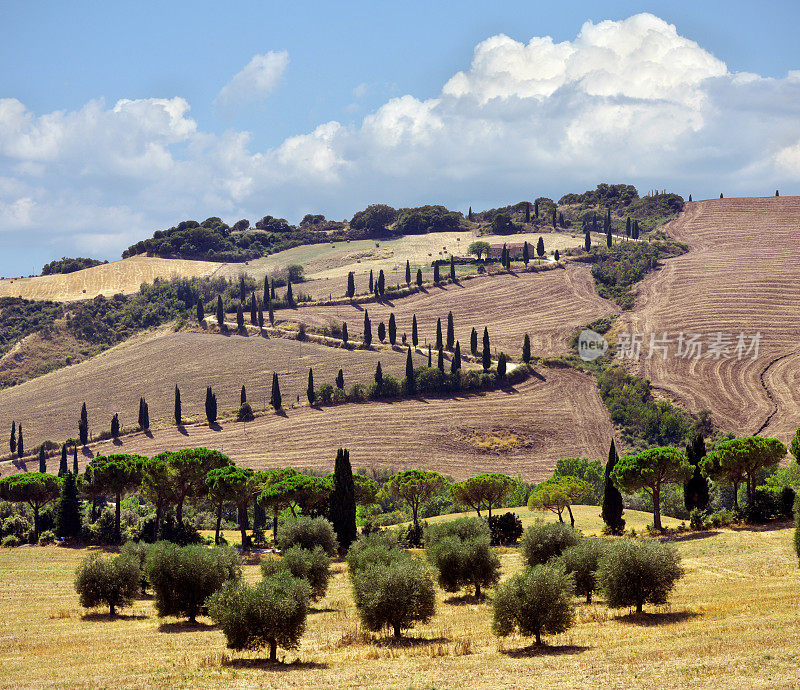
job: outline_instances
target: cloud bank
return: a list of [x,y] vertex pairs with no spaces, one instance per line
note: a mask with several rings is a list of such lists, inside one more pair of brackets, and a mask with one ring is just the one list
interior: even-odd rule
[[[777,80],[748,73],[731,73],[724,63],[656,16],[644,13],[621,21],[586,22],[574,40],[556,43],[549,37],[533,37],[526,44],[498,34],[476,45],[470,65],[447,80],[436,98],[422,100],[410,95],[393,98],[352,126],[331,120],[264,151],[253,150],[249,132],[232,130],[220,135],[201,129],[182,98],[123,100],[111,106],[94,100],[79,110],[36,115],[15,98],[0,99],[0,231],[68,235],[87,252],[97,236],[97,251],[117,251],[144,235],[188,217],[257,218],[267,213],[295,220],[311,210],[342,219],[372,201],[403,205],[438,201],[458,208],[492,206],[545,194],[554,196],[591,187],[601,181],[634,183],[642,189],[665,187],[684,195],[763,194],[800,183],[800,71]],[[288,54],[257,55],[220,93],[216,101],[229,107],[269,93],[285,69]]]

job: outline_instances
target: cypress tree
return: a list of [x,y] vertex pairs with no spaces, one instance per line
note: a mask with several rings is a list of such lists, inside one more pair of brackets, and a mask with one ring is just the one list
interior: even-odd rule
[[629,216],[628,216],[626,220],[626,236],[630,238],[631,236],[631,220]]
[[380,269],[378,274],[377,287],[380,298],[383,298],[385,291],[385,275],[383,269]]
[[530,223],[530,203],[526,201],[525,208],[525,223]]
[[689,198],[689,202],[692,202],[692,196],[690,193]]
[[81,410],[79,422],[79,437],[80,441],[83,446],[87,445],[88,441],[88,416],[87,412],[86,403],[84,402]]
[[356,525],[356,508],[355,485],[348,450],[343,448],[339,448],[336,456],[333,480],[333,488],[330,498],[330,517],[338,540],[341,553],[345,554],[357,536]]
[[244,274],[239,275],[239,300],[241,304],[245,303],[246,299],[246,286]]
[[443,351],[441,347],[441,345],[438,349],[437,363],[437,367],[440,371],[444,372],[444,362]]
[[205,317],[203,305],[202,300],[198,300],[196,307],[196,312],[197,320],[200,325],[204,324]]
[[269,303],[268,311],[269,321],[271,326],[274,326],[274,312],[272,302]]
[[439,263],[434,262],[433,266],[434,276],[433,278],[434,284],[438,284],[440,281]]
[[12,421],[12,425],[9,444],[11,455],[15,454],[17,446],[16,433],[16,425],[14,421]]
[[62,477],[69,472],[68,467],[67,452],[67,448],[65,444],[61,447],[61,460],[60,462],[58,476]]
[[348,345],[348,334],[347,323],[343,321],[342,328],[342,338],[343,346],[346,348]]
[[461,361],[460,344],[457,340],[455,347],[454,354],[451,363],[451,373],[455,374],[460,370],[461,366]]
[[590,233],[587,231],[585,234],[585,240],[584,244],[586,253],[587,252],[589,252],[591,248],[591,244]]
[[560,257],[559,251],[557,248],[554,252],[554,258],[556,262],[558,262]]
[[554,206],[552,214],[552,225],[555,230],[557,227],[557,211],[555,206]]
[[498,357],[497,372],[499,379],[504,379],[506,374],[506,358],[505,354],[501,352]]
[[389,319],[388,329],[389,341],[392,346],[394,346],[396,342],[396,322],[395,317],[393,313],[391,313]]
[[[348,273],[347,288],[347,298],[354,298],[355,290],[354,274],[352,271]],[[372,275],[370,272],[370,292],[372,289]]]
[[286,302],[289,307],[294,307],[295,305],[293,294],[292,284],[290,280],[287,283]]
[[146,430],[150,429],[149,412],[149,408],[147,403],[145,399],[141,397],[141,420],[140,425],[141,429]]
[[452,350],[454,345],[454,320],[453,315],[451,310],[448,314],[447,330],[446,345],[447,350]]
[[488,332],[488,328],[485,327],[483,337],[483,341],[482,364],[485,371],[489,370],[491,366],[491,357],[489,337]]
[[264,279],[262,303],[268,305],[270,302],[270,288],[268,275],[265,275]]
[[17,451],[17,456],[21,459],[24,455],[24,449],[23,428],[21,422],[18,428]]
[[430,343],[428,346],[428,352],[427,367],[430,368],[432,367],[432,351]]
[[450,260],[450,279],[452,282],[456,282],[456,275],[454,259],[453,255],[451,253]]
[[217,414],[216,398],[210,386],[207,387],[205,405],[205,411],[208,423],[210,426],[216,422]]
[[375,372],[374,377],[375,382],[378,386],[382,386],[383,377],[381,365],[380,361],[378,361]]
[[725,198],[723,196],[723,192],[722,194],[721,192],[719,198],[721,199]]
[[471,331],[470,340],[470,351],[473,356],[477,356],[478,349],[477,342],[477,330],[473,327]]
[[281,395],[279,387],[278,375],[274,371],[273,376],[271,399],[271,404],[276,411],[281,410],[282,408],[282,404]]
[[246,403],[247,401],[246,389],[245,385],[242,385],[240,393],[240,406]]
[[344,384],[343,371],[344,370],[340,369],[337,375],[336,380],[336,384],[337,388],[344,390]]
[[65,471],[61,487],[60,496],[56,511],[55,530],[58,537],[62,538],[79,537],[81,533],[81,516],[76,477],[72,472]]
[[46,473],[47,471],[46,455],[45,452],[44,444],[42,444],[39,449],[39,473]]
[[381,321],[378,326],[378,337],[380,342],[382,343],[385,341],[386,337],[386,329],[385,324]]
[[604,522],[612,534],[622,534],[624,530],[625,521],[622,517],[623,513],[623,504],[621,492],[614,485],[611,479],[611,473],[619,458],[616,451],[614,441],[612,439],[609,451],[608,461],[605,468],[605,476],[604,491],[601,515]]
[[608,232],[607,230],[606,237],[607,247],[610,248],[612,247],[612,242],[613,242],[611,229],[609,226]]
[[706,455],[706,448],[702,434],[697,434],[686,447],[686,456],[689,463],[694,469],[692,476],[684,485],[684,500],[686,509],[690,511],[694,509],[705,510],[709,501],[709,488],[708,481],[702,474],[700,467],[700,462]]
[[471,222],[473,222],[473,213],[470,205],[468,212],[468,220]]
[[545,249],[543,239],[541,236],[538,238],[537,245],[537,254],[540,260],[545,254]]
[[408,348],[407,353],[406,372],[407,390],[410,395],[414,395],[416,392],[416,384],[414,376],[414,369],[411,348]]
[[180,426],[182,422],[182,408],[181,401],[180,390],[177,383],[175,387],[174,398],[174,416],[175,424]]
[[258,326],[258,311],[257,309],[255,293],[251,293],[250,308],[250,322],[252,326]]
[[237,328],[239,332],[243,332],[245,327],[243,311],[241,303],[237,305]]
[[438,349],[442,349],[443,345],[442,327],[441,322],[441,318],[437,318],[436,338],[436,342],[435,347]]
[[365,308],[364,315],[363,340],[365,345],[368,349],[371,346],[372,338],[371,320],[369,318],[368,312]]
[[418,332],[416,315],[414,314],[412,318],[412,345],[416,348],[418,344]]
[[423,277],[421,268],[418,268],[416,276],[416,283],[418,287],[422,287],[423,283]]
[[77,445],[73,445],[73,472],[77,477],[78,471],[78,454]]
[[110,428],[112,438],[118,439],[120,432],[120,428],[118,416],[118,413],[115,413],[111,420],[111,430]]
[[377,281],[375,281],[373,290],[373,294],[376,301],[379,300],[380,295],[379,288]]
[[218,295],[216,311],[216,317],[219,328],[221,332],[225,332],[224,313],[222,298],[220,295]]
[[306,392],[309,403],[313,405],[315,398],[315,392],[313,376],[313,370],[311,367],[309,370],[307,390]]
[[411,279],[411,275],[410,262],[407,258],[405,273],[405,282],[409,285],[410,285]]
[[537,219],[539,216],[539,203],[537,199],[534,203],[534,215]]
[[258,305],[258,323],[259,329],[263,329],[264,323],[264,317],[263,306],[260,302]]
[[529,364],[531,357],[531,349],[530,338],[527,332],[524,337],[522,349],[522,358],[524,363]]
[[523,261],[527,269],[529,262],[530,257],[529,254],[529,246],[527,242],[526,240],[523,245]]
[[370,293],[374,293],[374,280],[373,271],[374,270],[370,269],[369,280],[369,286],[368,288]]

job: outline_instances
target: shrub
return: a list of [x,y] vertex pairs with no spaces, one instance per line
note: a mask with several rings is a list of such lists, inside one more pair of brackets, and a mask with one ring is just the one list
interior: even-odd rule
[[426,555],[429,562],[437,569],[439,586],[447,592],[455,592],[467,586],[473,586],[476,599],[481,596],[481,587],[491,587],[500,580],[500,560],[491,548],[488,534],[462,539],[453,534],[432,540],[426,537]]
[[585,539],[575,546],[567,548],[561,556],[561,561],[566,572],[574,577],[576,594],[586,596],[586,602],[590,603],[593,592],[597,590],[596,575],[600,560],[604,553],[605,545],[602,541],[594,539]]
[[[800,560],[800,496],[799,494],[795,501],[794,507],[795,523],[794,544],[795,550],[799,560]],[[5,547],[5,538],[2,543]]]
[[55,543],[55,533],[51,530],[46,530],[40,534],[38,542],[38,546],[43,546]]
[[403,547],[408,548],[422,548],[424,541],[424,534],[425,524],[416,526],[412,523],[405,528],[401,527],[398,531],[398,540]]
[[351,573],[355,603],[359,611],[362,622],[367,629],[374,631],[390,628],[395,638],[400,638],[402,630],[412,627],[415,622],[428,622],[435,612],[435,585],[429,568],[423,563],[406,555],[393,560],[389,564],[372,563]]
[[229,547],[217,547],[210,549],[200,546],[179,547],[169,542],[159,542],[152,546],[146,558],[145,567],[146,576],[155,593],[155,606],[159,616],[175,615],[188,617],[194,623],[204,601],[228,580],[239,580],[241,576],[241,560],[237,551]]
[[509,511],[501,515],[491,517],[488,522],[491,536],[491,542],[496,545],[513,545],[517,543],[522,535],[523,529],[521,519],[515,514]]
[[242,403],[237,413],[237,421],[250,421],[254,419],[254,416],[251,405],[246,401]]
[[347,395],[348,400],[355,402],[364,402],[367,398],[367,390],[363,384],[359,383],[355,383],[350,389]]
[[565,523],[558,522],[548,523],[539,520],[526,530],[521,540],[521,551],[524,562],[529,566],[533,566],[544,563],[561,555],[563,551],[570,547],[577,545],[579,541],[580,533]]
[[261,569],[264,577],[269,577],[279,572],[286,571],[294,577],[307,581],[310,587],[310,595],[315,601],[321,599],[326,593],[331,574],[330,567],[331,560],[321,546],[315,546],[312,551],[294,546],[285,551],[281,558],[270,558],[261,562]]
[[573,601],[574,583],[573,578],[565,572],[561,564],[549,563],[527,568],[516,574],[499,587],[494,597],[492,629],[497,636],[506,636],[517,630],[524,636],[535,636],[537,646],[541,643],[541,633],[555,634],[563,632],[571,626],[574,620],[574,605]]
[[270,661],[277,661],[277,647],[295,650],[305,629],[310,585],[302,580],[293,577],[287,572],[278,572],[252,587],[240,582],[230,581],[208,599],[209,616],[221,627],[229,648],[237,650],[250,650],[270,646]]
[[318,388],[316,399],[322,404],[331,404],[333,397],[334,389],[332,385],[328,383],[324,383]]
[[690,511],[690,528],[695,531],[704,530],[707,526],[706,514],[705,511],[698,508],[695,508]]
[[335,556],[338,551],[338,542],[331,522],[323,517],[313,518],[302,516],[285,525],[278,536],[278,547],[283,551],[287,550],[294,546],[309,550],[313,550],[315,546],[319,546],[330,556]]
[[352,543],[348,551],[346,558],[350,575],[370,565],[377,564],[387,565],[403,555],[396,535],[388,531],[377,531],[361,537]]
[[425,531],[425,541],[426,545],[430,545],[449,537],[454,537],[460,540],[466,540],[486,537],[488,539],[490,535],[489,527],[485,519],[474,517],[464,517],[456,519],[440,522],[426,526]]
[[613,608],[621,608],[635,605],[639,614],[644,603],[664,604],[678,579],[684,576],[677,551],[670,545],[651,540],[640,543],[627,539],[621,539],[610,545],[600,562],[597,573],[597,580],[607,599],[608,605]]
[[116,615],[116,608],[130,605],[137,594],[141,575],[138,562],[125,556],[107,557],[94,553],[86,557],[76,569],[75,586],[81,606],[91,608],[104,604],[108,605],[112,616]]
[[722,508],[711,513],[708,517],[708,522],[715,528],[728,526],[735,523],[737,520],[737,515],[733,510]]
[[12,548],[20,546],[23,542],[19,537],[13,534],[9,534],[2,538],[2,547],[7,548]]
[[10,515],[3,520],[1,533],[2,535],[15,536],[20,540],[24,539],[26,534],[32,530],[32,525],[28,519],[21,515],[15,514],[17,515]]

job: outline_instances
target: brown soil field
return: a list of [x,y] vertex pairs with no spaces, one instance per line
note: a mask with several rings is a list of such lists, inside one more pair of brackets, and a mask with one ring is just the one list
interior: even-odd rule
[[574,329],[600,317],[618,313],[618,309],[613,303],[597,296],[588,267],[570,263],[561,269],[472,279],[459,284],[450,284],[430,288],[425,292],[381,304],[321,306],[279,311],[280,318],[293,319],[315,326],[324,326],[333,321],[348,323],[348,331],[354,335],[361,333],[363,326],[363,311],[366,306],[375,329],[379,321],[387,323],[391,312],[395,313],[399,338],[404,331],[410,340],[413,314],[417,316],[420,344],[435,342],[437,318],[441,318],[445,336],[448,311],[453,311],[456,339],[460,341],[463,351],[468,351],[471,328],[475,327],[478,332],[480,349],[484,325],[488,328],[492,349],[516,356],[520,354],[524,333],[529,333],[534,355],[555,355],[567,351],[569,335]]
[[[246,424],[224,420],[217,431],[204,424],[190,425],[181,431],[172,426],[152,431],[152,437],[139,433],[123,436],[119,447],[108,441],[92,445],[87,455],[126,452],[153,455],[161,451],[192,447],[219,448],[242,466],[260,469],[279,466],[330,470],[337,446],[348,447],[354,467],[431,468],[461,479],[484,472],[502,472],[539,480],[551,475],[556,459],[573,456],[605,458],[614,430],[591,377],[571,369],[541,368],[538,375],[508,389],[461,396],[353,404],[318,408],[300,407],[279,415],[268,413]],[[474,443],[476,439],[489,434],[506,439],[501,449]],[[7,464],[6,472],[15,469]]]
[[93,298],[99,295],[110,296],[120,293],[137,293],[142,283],[152,283],[156,278],[191,277],[210,276],[224,264],[214,262],[168,259],[140,256],[130,258],[66,274],[0,280],[0,297],[21,297],[27,299],[63,301],[73,301]]
[[46,439],[62,442],[77,435],[77,423],[82,403],[86,401],[91,434],[109,430],[111,416],[117,411],[123,427],[136,425],[139,398],[144,396],[148,402],[151,426],[159,420],[172,420],[175,384],[181,388],[183,416],[204,415],[205,388],[210,384],[217,395],[219,413],[238,409],[241,385],[246,385],[249,400],[254,409],[263,408],[270,398],[273,370],[278,372],[284,406],[288,406],[299,396],[304,401],[309,367],[313,367],[316,387],[326,381],[333,384],[339,368],[343,369],[347,388],[357,382],[372,383],[377,362],[381,361],[384,373],[402,377],[405,372],[406,355],[385,350],[379,352],[347,350],[293,340],[193,332],[174,333],[162,329],[154,333],[143,334],[81,363],[55,371],[20,385],[0,391],[0,429],[9,430],[13,419],[23,425],[26,448],[32,449]]
[[[634,310],[625,313],[623,331],[646,334],[641,358],[633,364],[634,371],[651,380],[656,391],[695,412],[705,408],[711,410],[714,422],[727,432],[772,436],[788,442],[800,425],[800,351],[797,344],[800,331],[800,252],[797,241],[797,230],[800,225],[800,196],[713,200],[687,203],[684,212],[666,228],[675,238],[689,244],[691,252],[671,260],[642,283]],[[704,356],[698,360],[675,357],[677,334],[700,333]],[[731,335],[730,358],[705,358],[707,341],[719,332]],[[760,332],[761,339],[757,358],[750,353],[740,359],[735,355],[738,335],[744,333],[748,347],[752,336]],[[659,338],[665,333],[673,340],[666,361],[659,350],[648,360],[650,333]]]

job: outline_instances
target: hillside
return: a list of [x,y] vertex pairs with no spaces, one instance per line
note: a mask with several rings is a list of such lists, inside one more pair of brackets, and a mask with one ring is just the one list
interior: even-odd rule
[[101,294],[107,297],[120,293],[129,294],[137,292],[143,283],[151,283],[157,279],[185,278],[211,276],[222,264],[206,261],[176,260],[142,256],[133,257],[65,274],[55,274],[26,278],[0,279],[0,297],[20,297],[33,300],[75,301],[93,298]]
[[[704,346],[702,359],[675,357],[677,343],[671,343],[671,356],[663,361],[660,350],[649,360],[645,346],[642,358],[632,366],[639,374],[651,380],[657,390],[693,412],[710,408],[715,423],[724,430],[741,435],[760,433],[789,441],[800,424],[800,353],[797,346],[797,335],[800,330],[800,250],[797,243],[797,229],[800,224],[800,196],[713,200],[687,203],[685,212],[667,228],[675,238],[690,245],[690,253],[670,260],[642,283],[635,309],[624,314],[622,330],[649,335],[667,333],[674,341],[680,333],[699,333]],[[705,343],[717,333],[730,334],[729,358],[706,357]],[[744,333],[749,347],[752,335],[762,334],[757,357],[748,354],[740,360],[734,354],[739,333]]]
[[[461,478],[484,472],[520,473],[527,479],[542,479],[550,475],[556,459],[572,456],[604,458],[614,431],[592,378],[572,370],[542,368],[539,375],[508,389],[469,395],[288,410],[286,415],[267,414],[250,423],[224,422],[217,431],[203,424],[186,426],[183,432],[173,426],[153,431],[151,437],[142,433],[123,436],[118,446],[109,441],[92,445],[89,455],[125,452],[153,455],[163,450],[201,446],[221,449],[242,466],[257,468],[287,466],[329,469],[329,448],[348,446],[354,467],[427,467]],[[49,406],[41,411],[40,423],[57,423],[74,435],[80,403],[74,394],[68,415],[49,413]],[[158,406],[171,404],[173,378],[162,372],[151,385],[167,394],[151,410],[164,410]],[[219,405],[232,407],[237,400],[239,380],[220,372],[217,377],[232,382],[222,389],[226,394]],[[132,416],[138,396],[133,386],[126,383],[124,393]],[[104,398],[98,385],[98,397],[91,400],[90,421],[98,416],[91,412]],[[0,393],[2,408],[19,403],[5,400]],[[185,395],[184,399],[201,401],[198,390],[195,396]],[[263,389],[250,397],[260,402]],[[15,471],[7,462],[3,467],[5,472]],[[305,352],[311,352],[311,345],[302,345]]]

